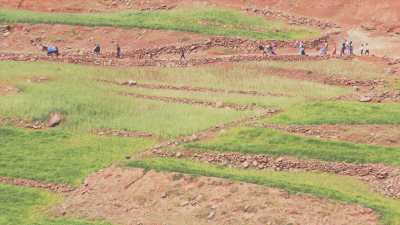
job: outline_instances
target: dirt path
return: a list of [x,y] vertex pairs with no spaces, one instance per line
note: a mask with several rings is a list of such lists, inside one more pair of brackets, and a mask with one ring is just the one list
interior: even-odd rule
[[285,21],[289,24],[294,25],[303,26],[307,26],[316,27],[323,30],[332,29],[337,29],[341,27],[339,25],[332,22],[325,21],[311,17],[302,16],[290,14],[285,12],[274,9],[268,8],[268,7],[261,9],[262,8],[253,7],[249,7],[251,8],[246,8],[245,11],[253,13],[264,16],[269,19],[271,19]]
[[59,193],[65,193],[70,192],[74,190],[75,189],[71,187],[66,185],[50,183],[42,182],[33,180],[25,179],[12,178],[4,177],[0,176],[0,183],[3,184],[13,185],[26,187],[37,188]]
[[319,73],[307,70],[295,69],[288,69],[269,67],[265,68],[267,67],[252,66],[261,72],[262,72],[268,75],[274,76],[285,77],[291,79],[311,81],[329,85],[341,86],[346,87],[365,87],[369,88],[373,87],[382,86],[385,84],[385,80],[357,80],[351,79],[343,75],[335,75],[319,74]]
[[355,225],[361,225],[378,224],[378,217],[372,210],[353,205],[340,203],[304,195],[291,195],[280,190],[257,185],[235,182],[216,178],[196,177],[173,173],[161,173],[152,171],[146,172],[141,169],[108,168],[88,177],[84,185],[78,189],[60,206],[54,210],[56,215],[101,219],[124,225],[139,224],[147,225],[162,224],[196,225],[217,224],[233,225],[242,224],[303,224],[314,225],[327,224],[336,225],[347,224],[349,220]]
[[104,129],[99,129],[92,132],[96,134],[96,135],[103,136],[110,136],[127,137],[131,137],[148,138],[152,139],[154,138],[161,139],[154,134],[142,131],[130,131],[122,130]]
[[151,89],[172,90],[192,92],[213,93],[218,93],[237,94],[255,96],[267,96],[284,97],[288,97],[290,96],[286,94],[274,93],[269,93],[253,91],[245,90],[227,90],[215,88],[203,87],[181,86],[177,86],[166,84],[161,84],[139,83],[133,80],[118,82],[119,81],[103,80],[98,80],[99,82],[103,82],[113,84],[132,87],[133,88],[137,87],[140,88]]
[[0,4],[2,7],[29,10],[35,11],[52,12],[67,12],[71,13],[86,12],[96,12],[126,10],[132,9],[144,11],[153,10],[168,10],[176,7],[181,1],[179,0],[151,0],[153,1],[139,0],[86,0],[84,5],[81,0],[40,0],[40,4],[35,0],[0,0]]
[[371,164],[360,165],[338,162],[326,162],[315,160],[301,160],[291,157],[283,157],[275,158],[265,155],[246,154],[236,153],[198,152],[187,150],[177,152],[158,150],[153,150],[152,153],[158,156],[165,157],[169,157],[194,160],[214,164],[231,167],[246,169],[252,168],[261,170],[266,169],[272,169],[280,171],[284,170],[287,171],[311,171],[326,172],[346,176],[353,176],[361,179],[367,182],[377,189],[380,192],[389,197],[398,198],[400,197],[400,169],[388,166]]
[[45,129],[47,128],[47,124],[41,121],[33,121],[17,118],[1,118],[0,116],[0,125],[5,124],[10,124],[17,127],[22,128],[32,129],[37,130]]
[[4,83],[0,81],[0,96],[14,95],[18,93],[19,92],[18,88],[15,87],[15,86],[8,84]]
[[187,98],[168,97],[162,96],[148,95],[133,93],[121,93],[122,95],[151,100],[159,101],[169,103],[176,103],[180,104],[197,105],[204,106],[213,108],[230,109],[240,111],[254,110],[258,109],[263,110],[267,108],[254,104],[247,104],[249,105],[242,104],[228,103],[220,101],[215,102],[213,101],[200,100]]
[[381,146],[394,147],[400,147],[400,126],[394,125],[267,125],[267,124],[262,127],[274,129],[298,135],[319,138],[330,140],[337,140],[355,143],[358,144],[365,144]]
[[217,57],[182,60],[167,60],[151,59],[139,60],[127,58],[123,59],[110,58],[106,57],[84,56],[68,56],[52,57],[42,55],[26,54],[4,53],[0,53],[0,61],[25,61],[29,62],[40,61],[46,61],[67,63],[76,64],[94,65],[105,66],[152,66],[167,67],[176,66],[180,67],[187,66],[193,66],[229,62],[237,62],[260,61],[270,60],[275,61],[311,61],[328,60],[330,57],[308,56],[289,55],[273,56],[265,56],[252,54],[248,55],[230,55],[221,57]]

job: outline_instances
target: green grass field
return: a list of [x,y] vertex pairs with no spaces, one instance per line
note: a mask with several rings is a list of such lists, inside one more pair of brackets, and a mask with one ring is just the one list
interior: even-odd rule
[[0,127],[0,151],[2,156],[0,160],[1,169],[0,176],[23,178],[73,185],[79,185],[86,176],[100,169],[111,165],[112,162],[121,160],[128,156],[150,147],[156,142],[137,138],[105,137],[98,137],[93,135],[68,132],[59,130],[43,131],[31,131],[8,127]]
[[292,26],[276,21],[270,21],[266,20],[261,17],[251,16],[241,12],[232,10],[206,7],[198,7],[194,8],[184,8],[165,11],[128,11],[109,13],[88,13],[84,14],[52,13],[36,12],[6,9],[0,9],[0,22],[27,23],[36,24],[40,23],[49,24],[61,24],[91,26],[108,26],[130,28],[163,29],[198,33],[208,35],[214,35],[236,37],[242,37],[255,39],[294,40],[312,38],[317,38],[320,34],[316,29],[310,28]]
[[[105,77],[112,79],[120,75],[118,70],[105,70],[101,74],[102,68],[68,65],[43,63],[28,63],[0,62],[0,80],[16,85],[22,92],[14,96],[0,96],[0,117],[17,117],[36,120],[46,120],[51,113],[57,111],[63,113],[67,118],[62,128],[75,132],[86,132],[98,128],[107,128],[146,131],[164,137],[173,137],[191,133],[211,127],[216,124],[227,122],[255,114],[251,112],[240,112],[224,109],[215,109],[206,107],[164,103],[155,101],[138,99],[120,95],[120,87],[112,85],[106,85],[94,79]],[[26,81],[30,78],[36,76],[47,76],[52,80],[39,84]],[[125,73],[136,73],[136,70],[130,70]]]
[[400,124],[400,104],[365,104],[356,102],[326,101],[328,102],[314,102],[296,106],[287,111],[284,112],[275,117],[266,119],[264,122],[280,124]]
[[74,219],[67,219],[53,218],[47,215],[47,207],[61,201],[62,198],[54,194],[32,188],[28,188],[5,185],[0,184],[0,224],[3,225],[72,225],[110,225],[109,223],[103,222],[92,222]]
[[205,150],[218,151],[239,152],[249,154],[262,154],[271,155],[276,157],[281,156],[293,156],[304,159],[317,159],[327,161],[359,163],[380,163],[388,165],[400,166],[400,149],[396,148],[388,148],[334,141],[326,141],[313,138],[299,137],[299,136],[287,134],[283,132],[264,128],[234,128],[226,132],[220,136],[214,139],[202,142],[188,143],[185,147]]
[[337,200],[344,202],[359,204],[374,209],[382,215],[381,223],[389,225],[395,225],[400,224],[400,201],[385,197],[377,193],[361,181],[353,178],[321,173],[301,172],[283,172],[267,171],[245,170],[233,169],[220,166],[214,166],[206,164],[183,160],[155,158],[152,158],[139,161],[128,162],[127,166],[138,168],[153,169],[159,171],[176,172],[197,175],[224,178],[239,181],[279,188],[286,190],[294,194],[299,193],[311,194],[317,196]]
[[[400,124],[400,104],[366,104],[357,102],[333,101],[336,97],[351,94],[354,88],[326,85],[308,80],[299,80],[282,77],[271,72],[270,68],[306,70],[322,76],[343,76],[356,80],[388,79],[384,65],[356,60],[330,60],[295,62],[282,62],[274,61],[219,64],[181,68],[153,67],[109,68],[58,63],[0,61],[0,84],[12,85],[19,89],[18,93],[4,95],[0,85],[0,118],[15,118],[45,122],[53,112],[61,112],[65,119],[59,127],[42,130],[32,130],[18,127],[10,123],[0,123],[0,176],[30,179],[79,187],[90,174],[112,165],[151,169],[168,172],[177,172],[200,176],[217,177],[282,189],[294,194],[305,194],[371,208],[381,216],[381,223],[387,225],[400,225],[400,200],[386,197],[364,182],[353,177],[313,172],[287,172],[243,170],[179,159],[163,159],[140,154],[168,139],[172,139],[217,127],[226,129],[210,140],[187,143],[176,148],[189,148],[200,151],[230,151],[248,154],[262,154],[274,156],[291,156],[303,159],[312,159],[335,162],[368,163],[379,163],[396,167],[400,166],[400,156],[399,149],[301,137],[269,129],[239,126],[229,129],[219,125],[261,114],[261,110],[238,111],[194,105],[169,103],[156,100],[148,100],[122,95],[121,92],[142,94],[163,97],[187,98],[207,101],[244,104],[256,104],[263,107],[281,109],[280,113],[256,122],[260,124]],[[210,7],[179,7],[172,10],[148,11],[126,11],[103,13],[51,13],[4,9],[0,9],[0,23],[57,24],[75,25],[95,27],[104,26],[128,29],[139,28],[190,32],[205,35],[247,38],[257,40],[305,40],[319,37],[322,32],[315,28],[295,26],[234,10]],[[56,194],[37,189],[0,184],[0,225],[108,225],[107,222],[51,216],[51,209],[66,199]],[[226,93],[198,92],[139,88],[115,85],[97,81],[101,79],[115,81],[135,80],[140,84],[157,84],[224,89]],[[102,137],[94,134],[93,130],[102,128],[118,130],[142,131],[154,134],[154,138],[148,139],[129,137]],[[255,96],[228,93],[232,91],[253,91],[273,94],[270,96]],[[36,77],[46,77],[50,80],[38,83],[32,81]],[[235,54],[234,50],[217,49]]]

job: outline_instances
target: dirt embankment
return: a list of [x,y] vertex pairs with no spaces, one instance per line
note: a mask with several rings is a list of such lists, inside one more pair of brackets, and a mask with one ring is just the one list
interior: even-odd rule
[[275,129],[298,135],[313,137],[331,140],[337,140],[361,144],[366,144],[382,146],[393,147],[400,147],[400,127],[395,125],[287,125],[289,126],[281,125],[266,125],[263,127]]
[[[0,51],[7,52],[36,53],[41,54],[41,45],[56,45],[62,54],[76,54],[83,55],[93,51],[95,44],[100,44],[102,48],[102,54],[108,55],[116,51],[117,42],[121,47],[123,56],[144,58],[146,56],[152,56],[156,57],[162,54],[179,54],[182,48],[188,53],[194,54],[199,51],[205,51],[210,49],[223,48],[238,51],[242,53],[249,53],[260,52],[259,47],[260,45],[264,46],[273,42],[279,49],[284,48],[296,49],[296,41],[260,41],[241,38],[213,37],[193,33],[158,30],[132,29],[127,29],[107,27],[90,27],[63,25],[49,25],[43,24],[35,25],[18,24],[14,25],[10,25],[8,32],[0,36]],[[326,36],[312,40],[305,41],[306,47],[311,49],[316,47],[329,38]]]
[[283,61],[311,61],[326,60],[330,57],[308,56],[289,55],[273,56],[265,56],[256,54],[246,55],[235,55],[215,57],[197,58],[190,58],[185,60],[171,59],[173,60],[165,59],[146,59],[138,60],[133,58],[118,59],[114,57],[112,58],[104,56],[98,56],[88,55],[84,56],[78,55],[58,56],[60,57],[30,54],[0,53],[0,61],[6,61],[10,60],[15,61],[26,61],[30,62],[39,61],[47,61],[68,63],[75,64],[81,64],[105,66],[157,66],[161,67],[180,66],[195,66],[209,64],[229,62],[237,62],[260,61],[268,60]]
[[2,177],[0,175],[0,183],[19,186],[37,188],[44,189],[49,191],[61,193],[71,192],[74,189],[71,187],[66,185],[50,183],[42,182],[33,180],[25,179],[14,178]]
[[88,178],[83,186],[77,190],[60,206],[55,210],[55,214],[67,216],[77,216],[86,218],[103,219],[120,224],[141,224],[145,225],[156,224],[198,225],[215,224],[235,225],[240,224],[306,224],[310,225],[329,224],[347,224],[349,220],[356,225],[378,224],[378,217],[372,210],[353,205],[338,203],[318,198],[301,195],[291,195],[280,190],[256,185],[229,181],[221,179],[201,177],[194,177],[173,173],[161,173],[152,171],[146,172],[141,169],[110,168],[92,175]]
[[177,152],[158,150],[153,150],[152,153],[158,156],[189,159],[214,164],[231,167],[246,169],[250,169],[250,168],[262,170],[267,169],[271,169],[279,171],[285,170],[286,171],[311,171],[326,172],[346,176],[353,176],[361,179],[367,182],[377,189],[380,192],[389,197],[398,198],[400,197],[400,171],[396,168],[383,165],[368,164],[360,165],[338,162],[327,162],[315,160],[301,160],[290,157],[280,157],[276,159],[266,155],[261,155],[234,153],[200,152],[195,152],[187,150]]
[[142,83],[138,83],[137,81],[131,80],[119,82],[120,81],[104,80],[97,80],[100,82],[119,85],[126,86],[134,88],[157,89],[168,90],[174,90],[190,92],[216,93],[220,93],[237,94],[255,96],[272,96],[281,97],[285,96],[288,97],[291,95],[280,93],[276,93],[262,92],[246,90],[228,90],[215,88],[205,87],[180,86],[178,86],[167,84]]

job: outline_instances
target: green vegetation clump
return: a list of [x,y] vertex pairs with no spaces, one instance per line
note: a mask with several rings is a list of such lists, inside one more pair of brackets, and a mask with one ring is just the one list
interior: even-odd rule
[[198,142],[186,144],[186,147],[217,151],[239,152],[249,154],[265,154],[275,156],[293,156],[305,159],[317,159],[327,161],[358,163],[380,163],[398,166],[400,165],[400,149],[396,148],[389,148],[334,141],[327,141],[311,138],[301,137],[270,129],[260,128],[233,128],[215,139],[203,142]]
[[0,224],[3,225],[75,225],[110,225],[109,223],[103,222],[92,222],[80,220],[59,218],[52,218],[46,215],[46,208],[51,205],[60,201],[60,197],[50,193],[36,189],[12,186],[0,184]]
[[329,101],[331,102],[313,102],[296,106],[274,117],[266,119],[265,122],[280,124],[297,124],[301,125],[312,124],[400,124],[400,104],[369,104],[354,102]]
[[35,24],[41,23],[48,24],[61,24],[91,26],[107,26],[131,28],[137,28],[156,29],[181,31],[198,33],[208,35],[213,35],[259,39],[295,40],[311,38],[315,38],[319,36],[320,32],[312,28],[299,27],[287,25],[283,23],[274,21],[267,21],[261,17],[251,16],[244,13],[232,10],[204,7],[186,8],[164,11],[128,11],[109,13],[84,13],[80,14],[72,13],[51,13],[4,9],[0,9],[0,22],[26,23]]
[[9,127],[0,127],[0,164],[1,168],[0,172],[0,176],[31,179],[57,183],[62,183],[72,185],[79,185],[84,179],[88,175],[102,168],[109,166],[115,161],[123,160],[125,156],[133,154],[148,148],[154,144],[154,141],[137,138],[107,137],[100,137],[90,134],[72,133],[58,130],[50,131],[32,131]]
[[183,173],[188,174],[222,178],[268,186],[283,189],[295,194],[298,193],[304,193],[349,203],[359,204],[373,209],[377,212],[382,215],[381,222],[387,225],[400,225],[400,201],[383,196],[370,189],[370,187],[361,181],[354,178],[321,173],[305,172],[288,172],[245,170],[235,169],[190,161],[173,159],[159,158],[151,158],[138,161],[128,162],[127,166],[152,170]]

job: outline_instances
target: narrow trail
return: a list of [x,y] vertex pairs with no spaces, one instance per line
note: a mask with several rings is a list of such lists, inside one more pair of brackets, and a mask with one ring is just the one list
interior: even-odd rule
[[276,158],[266,155],[244,154],[231,152],[225,153],[198,151],[187,149],[176,152],[157,149],[152,151],[153,155],[169,158],[189,159],[207,163],[244,169],[259,169],[257,170],[272,169],[278,171],[291,171],[295,170],[299,171],[314,171],[332,173],[344,176],[353,176],[365,181],[374,187],[380,192],[387,196],[394,198],[400,198],[400,169],[388,166],[375,164],[367,164],[361,165],[339,162],[327,162],[316,160],[301,160],[291,157],[282,157]]
[[303,26],[307,26],[316,27],[323,30],[339,28],[341,27],[337,24],[330,22],[324,21],[311,17],[299,16],[291,14],[282,11],[274,10],[269,8],[259,9],[261,8],[250,7],[252,8],[248,8],[244,9],[244,11],[253,13],[264,16],[270,19],[281,20],[288,22],[288,24],[292,25]]
[[19,186],[43,189],[49,191],[59,193],[65,193],[70,192],[74,190],[74,188],[67,185],[61,184],[57,184],[44,182],[26,179],[13,178],[5,177],[0,176],[0,183],[3,184]]
[[128,137],[134,137],[154,139],[162,139],[156,135],[155,134],[143,131],[131,131],[123,130],[105,129],[96,129],[98,130],[94,130],[93,133],[100,136],[109,136]]
[[254,54],[250,55],[231,55],[215,57],[196,58],[192,58],[185,60],[179,60],[173,59],[169,60],[161,59],[150,59],[138,60],[134,58],[126,58],[118,59],[114,57],[87,55],[69,55],[51,56],[31,54],[5,53],[0,53],[0,61],[23,61],[27,62],[44,61],[89,65],[112,66],[147,66],[170,67],[177,67],[196,66],[210,64],[229,62],[238,62],[261,61],[293,61],[297,62],[302,61],[317,61],[330,59],[330,57],[289,55],[269,56],[258,55]]
[[0,125],[5,124],[11,124],[14,126],[21,128],[31,129],[36,130],[40,130],[48,128],[47,124],[45,122],[39,121],[31,121],[19,118],[1,118],[0,116]]
[[122,95],[127,96],[144,99],[159,101],[169,103],[176,103],[180,104],[197,105],[204,106],[214,108],[226,109],[230,109],[240,111],[242,111],[260,109],[265,109],[267,108],[254,104],[246,104],[248,105],[242,104],[228,103],[219,101],[213,102],[215,101],[210,101],[194,99],[187,98],[167,97],[163,96],[147,95],[135,93],[121,93]]
[[311,81],[334,86],[351,87],[355,86],[360,87],[368,87],[385,86],[385,80],[357,80],[351,79],[343,75],[333,75],[323,74],[307,70],[295,69],[288,69],[269,67],[263,67],[257,68],[256,66],[252,66],[255,68],[259,70],[259,71],[268,75],[288,78],[291,79]]
[[254,91],[246,90],[228,90],[215,88],[203,87],[181,86],[177,86],[166,84],[157,84],[143,83],[139,83],[135,81],[129,80],[131,81],[125,81],[121,82],[109,80],[102,80],[100,79],[96,81],[107,83],[135,88],[135,87],[149,89],[173,90],[182,91],[192,92],[213,93],[219,93],[236,94],[254,96],[261,96],[286,97],[290,97],[290,95],[281,93],[263,92]]
[[264,111],[261,113],[254,116],[244,118],[223,124],[220,124],[205,130],[194,133],[193,134],[185,135],[172,139],[164,141],[157,145],[145,151],[144,151],[143,155],[150,153],[155,150],[159,150],[170,147],[175,147],[181,144],[190,142],[210,139],[214,137],[220,133],[220,132],[230,128],[238,126],[243,125],[253,124],[260,120],[273,116],[281,112],[274,109],[270,109]]

